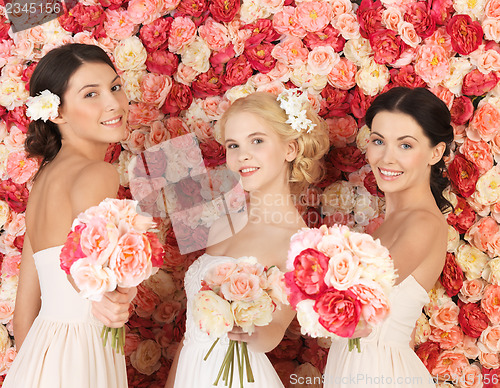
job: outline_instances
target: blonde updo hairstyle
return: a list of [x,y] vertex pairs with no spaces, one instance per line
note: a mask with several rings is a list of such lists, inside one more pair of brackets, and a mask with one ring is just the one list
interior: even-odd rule
[[322,159],[329,148],[329,141],[327,123],[317,114],[309,103],[303,105],[307,116],[316,126],[308,134],[305,129],[300,132],[292,128],[286,121],[288,117],[286,113],[281,107],[274,94],[266,92],[255,92],[245,97],[235,100],[219,120],[217,138],[223,140],[226,122],[234,114],[244,112],[253,114],[264,122],[278,134],[284,142],[296,140],[298,147],[297,157],[290,163],[290,171],[289,180],[293,193],[302,192],[310,184],[314,184],[322,178],[324,171]]

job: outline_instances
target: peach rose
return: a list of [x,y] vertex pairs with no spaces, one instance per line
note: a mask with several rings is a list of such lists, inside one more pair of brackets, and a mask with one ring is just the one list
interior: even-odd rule
[[474,163],[478,169],[480,175],[484,174],[486,171],[490,170],[493,166],[493,156],[491,152],[491,148],[489,144],[482,140],[477,141],[473,141],[467,138],[464,143],[460,148],[460,152],[464,155],[466,159]]
[[220,287],[223,283],[228,282],[231,275],[236,271],[237,267],[236,262],[228,261],[216,266],[209,269],[204,277],[204,281],[206,281],[210,288],[214,289]]
[[14,310],[14,301],[12,300],[0,300],[0,323],[5,325],[5,324],[9,323],[12,319]]
[[438,328],[444,331],[451,330],[452,326],[458,325],[458,316],[460,309],[454,302],[450,301],[439,307],[437,311],[432,314],[429,322],[431,326]]
[[484,217],[477,222],[472,225],[467,231],[464,237],[469,242],[475,247],[483,251],[486,251],[488,242],[495,234],[499,232],[499,227],[496,221],[491,217]]
[[499,18],[500,16],[500,0],[492,0],[488,1],[485,7],[485,16],[495,18]]
[[480,351],[477,345],[477,339],[471,337],[466,335],[464,335],[463,342],[457,346],[457,350],[458,350],[462,351],[467,358],[471,359],[475,359],[479,357]]
[[491,369],[496,369],[500,367],[500,362],[498,353],[490,353],[480,352],[479,356],[479,360],[481,364],[482,365],[486,368]]
[[122,8],[114,9],[106,8],[105,13],[106,17],[103,25],[107,36],[113,39],[118,40],[123,40],[132,36],[137,32],[138,27],[131,19],[127,10]]
[[159,108],[162,106],[172,86],[172,81],[170,77],[166,75],[162,74],[148,73],[142,78],[141,82],[142,102],[153,105]]
[[151,123],[150,131],[148,132],[144,141],[144,145],[146,149],[160,144],[169,139],[170,135],[166,128],[164,122],[160,120],[156,120]]
[[486,17],[482,22],[482,26],[484,33],[485,39],[494,41],[499,44],[500,40],[500,21],[498,18],[494,18]]
[[463,337],[464,335],[460,327],[455,325],[451,329],[447,330],[443,330],[434,326],[429,337],[431,341],[439,343],[441,349],[452,349],[454,348],[463,341]]
[[295,13],[296,8],[289,6],[284,6],[283,9],[275,14],[272,20],[274,29],[281,34],[295,36],[301,38],[303,38],[307,33],[303,26],[299,23]]
[[[24,143],[26,138],[26,134],[21,131],[16,125],[12,125],[9,131],[9,135],[4,138],[4,143],[7,148],[10,152],[19,151],[24,151]],[[5,126],[5,132],[7,129]]]
[[297,4],[296,15],[299,24],[304,27],[306,31],[312,32],[321,31],[329,24],[333,14],[333,10],[331,4],[327,2],[317,1],[305,1]]
[[338,54],[334,50],[331,46],[317,46],[308,54],[308,58],[307,63],[308,71],[315,74],[324,75],[328,75],[333,69],[335,65],[339,62],[340,58]]
[[461,377],[458,382],[458,386],[461,388],[479,388],[483,387],[481,367],[477,364],[472,364],[467,366],[463,369],[463,373]]
[[404,21],[402,12],[399,8],[391,7],[386,7],[382,12],[382,23],[389,29],[394,31],[398,31],[398,26]]
[[461,353],[456,352],[447,350],[440,354],[437,360],[436,364],[431,373],[433,375],[454,375],[461,376],[463,369],[469,365],[467,358]]
[[10,347],[4,353],[0,355],[0,373],[1,375],[5,375],[10,368],[17,354],[16,348],[14,347]]
[[39,169],[39,164],[36,159],[30,158],[27,157],[27,153],[23,151],[16,152],[10,153],[7,159],[6,170],[8,174],[14,183],[21,184],[26,183],[35,173]]
[[497,324],[496,326],[489,326],[482,332],[477,344],[479,348],[482,352],[489,353],[500,353],[500,325]]
[[414,48],[418,47],[421,42],[421,40],[420,36],[416,33],[415,28],[411,23],[407,22],[401,22],[398,26],[398,32],[400,36],[404,43],[405,43],[409,46]]
[[266,272],[267,278],[267,292],[272,299],[274,303],[278,305],[281,304],[285,305],[288,304],[287,297],[287,293],[284,280],[284,273],[280,271],[279,267],[273,266]]
[[303,44],[302,40],[296,37],[288,37],[288,38],[274,46],[271,54],[274,58],[292,68],[296,68],[306,64],[309,52],[307,48]]
[[201,38],[204,39],[210,49],[214,51],[219,51],[226,47],[230,42],[229,34],[227,28],[223,24],[216,22],[213,18],[209,17],[204,24],[198,27],[198,32]]
[[361,274],[359,267],[359,258],[352,255],[352,253],[348,251],[344,251],[338,253],[331,257],[328,263],[328,269],[324,280],[327,285],[338,290],[346,290],[357,282]]
[[332,22],[333,26],[339,31],[344,39],[348,40],[353,39],[357,39],[361,37],[359,23],[357,17],[352,13],[344,13],[335,18]]
[[155,309],[151,317],[157,322],[164,324],[169,324],[173,322],[178,312],[181,311],[182,306],[180,302],[174,301],[166,301],[160,303]]
[[485,287],[483,299],[481,301],[481,306],[485,312],[492,323],[496,325],[500,323],[500,286],[490,284]]
[[243,273],[233,273],[226,282],[221,285],[221,292],[226,300],[244,301],[247,302],[254,300],[262,295],[263,291],[260,287],[260,278],[255,275],[242,272]]
[[275,310],[275,306],[272,300],[267,293],[262,293],[260,296],[251,301],[237,300],[231,304],[231,310],[234,316],[235,324],[241,327],[246,332],[250,334],[254,332],[255,326],[264,326],[270,323],[272,319],[272,314]]
[[155,0],[130,0],[127,8],[127,12],[131,21],[136,24],[148,24],[154,21],[157,17],[157,6]]
[[196,36],[196,26],[190,17],[175,17],[171,25],[170,30],[168,41],[168,45],[169,51],[174,53],[178,53],[185,47],[192,42],[193,42]]
[[118,69],[123,71],[130,70],[144,70],[146,67],[145,63],[147,58],[147,52],[140,39],[136,36],[132,36],[120,41],[114,51],[115,63]]
[[357,70],[357,66],[352,62],[345,58],[340,58],[340,60],[328,75],[328,83],[332,86],[344,90],[348,90],[355,86],[356,82],[355,78]]
[[443,47],[438,45],[432,45],[424,44],[419,47],[418,54],[415,65],[415,72],[431,87],[436,86],[447,78],[449,74],[450,66],[448,55]]
[[[500,52],[491,49],[483,52],[477,57],[476,62],[477,67],[483,74],[487,74],[492,71],[500,71]],[[499,30],[497,33],[497,40],[500,40],[500,21],[497,21],[497,25],[496,25]]]
[[475,130],[484,141],[489,141],[494,138],[498,131],[498,122],[500,122],[500,111],[494,106],[488,103],[487,103],[476,110],[474,115],[470,123],[471,129]]
[[386,318],[390,311],[389,302],[382,289],[376,282],[368,281],[362,281],[351,287],[351,291],[357,296],[362,305],[361,309],[361,313],[366,322],[374,326]]
[[147,237],[140,233],[131,230],[121,236],[117,244],[117,247],[110,257],[109,268],[114,271],[119,286],[124,287],[131,287],[136,286],[151,275],[153,270],[151,260],[151,248]]
[[350,13],[353,9],[353,6],[351,1],[347,0],[333,0],[331,1],[330,2],[332,7],[333,13],[333,17],[337,17],[341,15],[346,13]]
[[80,259],[73,263],[70,269],[70,273],[76,285],[79,289],[82,297],[95,301],[100,301],[105,292],[113,291],[117,286],[117,281],[116,276],[112,270],[106,267],[104,268],[100,265],[92,263],[85,259]]
[[200,291],[193,299],[193,317],[197,326],[203,331],[207,333],[212,338],[219,338],[224,334],[232,330],[234,324],[234,320],[230,303],[220,297],[212,291],[208,290],[204,291]]
[[136,129],[146,125],[150,125],[152,121],[163,119],[163,114],[159,110],[157,106],[152,105],[141,102],[130,105],[128,123],[130,127]]
[[162,353],[160,345],[153,340],[149,339],[146,339],[139,344],[136,350],[132,353],[130,357],[130,361],[133,367],[139,372],[146,375],[151,375],[158,370],[161,366],[160,360]]
[[106,264],[117,243],[119,236],[119,232],[116,226],[102,217],[92,217],[87,222],[81,233],[80,246],[83,252],[88,258],[89,264],[104,265]]
[[479,278],[477,279],[469,280],[465,280],[460,291],[458,295],[460,300],[465,303],[473,303],[477,302],[482,299],[486,282]]
[[181,62],[178,66],[176,72],[174,76],[175,81],[188,86],[193,82],[200,73],[196,70],[189,66],[188,66]]

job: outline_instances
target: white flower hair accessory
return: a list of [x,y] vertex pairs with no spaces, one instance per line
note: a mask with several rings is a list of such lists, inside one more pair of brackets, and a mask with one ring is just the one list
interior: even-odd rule
[[60,97],[46,89],[34,97],[29,97],[26,102],[27,109],[26,114],[33,120],[37,120],[41,119],[45,122],[50,119],[54,119],[59,115],[58,110],[60,103]]
[[295,89],[286,89],[278,95],[277,99],[280,103],[280,107],[285,111],[288,116],[287,122],[294,129],[299,132],[305,129],[307,133],[312,131],[316,125],[306,116],[306,109],[304,109],[304,104],[309,101],[305,92],[301,88]]

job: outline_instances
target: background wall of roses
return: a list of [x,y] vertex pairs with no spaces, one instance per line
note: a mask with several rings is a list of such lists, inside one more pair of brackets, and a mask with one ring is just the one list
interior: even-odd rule
[[[32,177],[39,163],[26,157],[23,147],[28,120],[24,114],[29,78],[38,60],[49,50],[66,42],[96,43],[111,55],[122,77],[131,103],[128,138],[108,149],[107,160],[115,165],[121,176],[120,196],[131,198],[127,170],[131,157],[165,140],[187,133],[196,133],[208,168],[224,165],[224,149],[214,140],[213,126],[233,100],[257,90],[279,93],[283,88],[303,87],[316,110],[327,120],[332,148],[325,158],[327,174],[324,180],[301,197],[298,205],[310,226],[340,222],[362,231],[372,232],[383,220],[384,202],[364,157],[368,135],[362,119],[373,97],[393,86],[428,87],[451,108],[455,137],[452,155],[448,161],[452,186],[447,195],[456,207],[447,217],[450,225],[447,264],[416,327],[417,353],[434,376],[451,378],[441,386],[475,387],[496,385],[500,361],[500,167],[497,163],[500,156],[500,0],[450,0],[418,1],[404,0],[364,1],[359,5],[346,0],[301,1],[281,0],[84,0],[60,17],[41,26],[13,34],[5,14],[4,0],[0,0],[0,173],[0,250],[1,254],[0,319],[0,374],[5,375],[15,355],[11,333],[21,249],[25,231],[24,214]],[[130,387],[163,387],[176,347],[184,332],[185,302],[183,279],[186,269],[201,252],[180,255],[169,219],[161,218],[159,234],[167,253],[161,271],[139,287],[127,332],[126,352]],[[292,323],[282,343],[269,355],[286,386],[290,386],[289,374],[319,376],[326,363],[329,341],[302,337],[297,322]]]

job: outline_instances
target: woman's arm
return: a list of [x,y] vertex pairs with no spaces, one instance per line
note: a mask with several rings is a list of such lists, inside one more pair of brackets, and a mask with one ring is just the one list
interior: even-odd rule
[[33,253],[29,239],[26,233],[24,240],[20,270],[13,321],[13,328],[17,351],[21,348],[23,342],[27,334],[39,312],[41,305],[41,294],[38,276],[33,257]]
[[179,356],[183,346],[184,337],[183,337],[180,342],[176,351],[171,367],[169,371],[169,374],[164,388],[173,388],[174,386],[176,374],[177,366],[179,358]]
[[247,342],[249,349],[255,352],[261,352],[265,353],[274,349],[282,340],[286,330],[293,319],[295,315],[295,311],[289,306],[281,306],[281,309],[274,312],[272,321],[267,326],[256,326],[254,332],[250,335],[242,331],[240,327],[235,327],[227,336],[232,340]]

